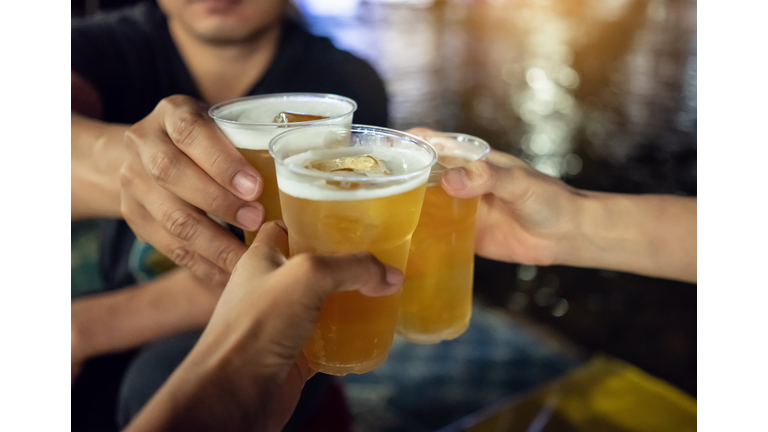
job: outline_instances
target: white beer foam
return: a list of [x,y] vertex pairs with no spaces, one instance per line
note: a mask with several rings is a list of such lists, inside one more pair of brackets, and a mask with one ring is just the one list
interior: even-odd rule
[[457,140],[452,137],[436,136],[438,137],[431,137],[427,140],[435,149],[438,154],[438,157],[443,156],[459,157],[467,160],[471,162],[481,158],[485,155],[485,148],[478,145],[477,146],[467,142]]
[[[226,120],[239,122],[243,124],[224,122],[214,119],[219,127],[233,144],[239,148],[257,150],[267,150],[270,140],[276,135],[285,131],[292,126],[284,124],[274,123],[274,127],[270,124],[280,112],[295,112],[331,118],[341,116],[352,109],[352,104],[332,99],[318,99],[314,100],[300,99],[286,99],[282,97],[277,97],[273,99],[268,98],[239,102],[223,108],[217,113],[217,117]],[[350,125],[353,117],[353,112],[345,116],[334,120],[324,120],[322,124],[333,124]],[[250,125],[246,123],[266,123],[268,124]]]
[[473,152],[464,150],[452,149],[439,149],[435,148],[438,154],[438,158],[443,157],[454,157],[466,160],[466,165],[480,158],[483,154],[477,154],[480,152]]
[[[422,150],[376,146],[359,146],[337,149],[312,150],[289,157],[282,164],[276,163],[278,187],[283,192],[298,198],[321,201],[362,200],[392,196],[412,190],[426,183],[429,173],[426,168],[431,160],[430,156]],[[386,175],[371,174],[368,178],[382,178],[380,182],[373,180],[362,180],[359,188],[355,190],[344,189],[327,183],[325,178],[311,176],[294,172],[287,167],[303,168],[312,161],[332,159],[351,156],[367,155],[371,155],[383,161],[391,176],[396,176],[412,173],[421,169],[423,172],[408,178],[399,180],[388,180]],[[362,176],[343,178],[352,182],[359,180]],[[311,172],[322,173],[316,170],[307,170]]]

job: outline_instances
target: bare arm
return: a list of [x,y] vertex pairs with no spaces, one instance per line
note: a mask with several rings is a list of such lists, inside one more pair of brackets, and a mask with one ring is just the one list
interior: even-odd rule
[[124,125],[110,124],[97,120],[101,114],[101,106],[98,94],[94,88],[77,74],[72,73],[71,81],[72,101],[71,126],[71,219],[76,220],[91,217],[109,217],[120,218],[120,169],[125,158],[125,148],[123,144],[123,137],[129,126]]
[[[491,150],[486,159],[446,171],[441,178],[442,186],[448,194],[461,198],[482,196],[477,216],[476,254],[490,259],[536,265],[561,265],[607,269],[696,283],[697,257],[697,213],[696,198],[665,195],[634,195],[591,192],[572,188],[559,179],[540,173],[524,162],[508,154]],[[408,131],[428,139],[436,133],[425,128]]]
[[203,327],[207,323],[218,299],[219,289],[202,285],[188,270],[176,269],[148,283],[116,291],[96,295],[73,301],[71,305],[72,351],[73,370],[83,361],[90,357],[132,348],[148,342],[186,330]]
[[404,275],[394,267],[386,266],[369,254],[323,257],[301,254],[288,259],[288,237],[285,228],[271,221],[260,230],[254,243],[235,268],[210,321],[199,341],[187,357],[128,426],[126,431],[281,431],[297,403],[303,384],[312,374],[301,352],[317,321],[325,299],[334,291],[357,290],[368,296],[390,295],[400,289]]
[[539,265],[561,265],[608,269],[696,283],[696,198],[659,195],[634,195],[591,192],[572,188],[560,180],[538,172],[523,162],[509,155],[493,151],[485,161],[477,161],[465,167],[447,171],[442,177],[442,185],[449,194],[459,197],[483,196],[478,212],[476,250],[479,255],[498,260]]
[[581,210],[579,220],[580,234],[577,241],[565,244],[558,259],[562,264],[583,267],[596,267],[695,283],[697,279],[697,198],[662,195],[633,195],[587,192],[579,198]]

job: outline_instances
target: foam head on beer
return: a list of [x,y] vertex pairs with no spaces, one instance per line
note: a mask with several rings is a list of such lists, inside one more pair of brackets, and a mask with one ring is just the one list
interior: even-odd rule
[[298,198],[317,200],[359,200],[394,195],[408,191],[424,183],[429,175],[428,167],[432,164],[433,155],[419,147],[397,145],[395,140],[388,144],[385,137],[368,138],[377,142],[364,144],[359,143],[361,137],[350,137],[348,129],[341,127],[311,127],[298,134],[294,133],[290,145],[293,151],[289,150],[284,158],[279,156],[277,166],[279,187],[283,192]]
[[209,114],[234,145],[239,148],[267,150],[270,139],[279,133],[284,131],[286,127],[299,126],[320,122],[330,124],[350,124],[358,105],[351,99],[337,95],[308,93],[280,93],[240,98],[224,102],[214,106],[209,110]]

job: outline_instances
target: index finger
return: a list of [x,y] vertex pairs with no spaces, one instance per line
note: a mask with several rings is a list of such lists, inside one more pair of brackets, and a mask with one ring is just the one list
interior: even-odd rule
[[514,156],[507,153],[492,149],[486,156],[485,160],[492,163],[497,166],[504,168],[517,167],[528,167],[529,165],[523,160],[519,159]]
[[161,126],[176,146],[218,183],[241,199],[248,201],[255,200],[258,196],[261,175],[245,159],[201,107],[195,99],[184,96],[172,96],[163,100],[157,107],[163,120]]

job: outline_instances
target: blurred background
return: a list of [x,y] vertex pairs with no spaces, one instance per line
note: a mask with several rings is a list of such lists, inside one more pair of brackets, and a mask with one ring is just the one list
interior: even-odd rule
[[[579,188],[607,192],[697,195],[696,82],[696,4],[695,0],[295,0],[293,4],[299,17],[313,33],[329,37],[337,46],[369,61],[384,79],[389,94],[391,127],[404,130],[417,125],[483,137],[495,148],[520,157],[539,170]],[[626,361],[696,397],[696,285],[597,270],[505,264],[477,258],[475,288],[476,313],[469,331],[457,340],[430,347],[414,346],[397,340],[390,359],[376,374],[349,377],[346,388],[359,430],[434,430],[493,402],[523,392],[576,366],[594,353],[605,353]],[[131,1],[72,0],[72,17],[84,16],[135,2]],[[92,240],[85,224],[73,225],[73,267],[88,254]],[[91,275],[73,272],[73,289],[99,284]],[[412,396],[425,387],[441,391],[441,398]],[[458,358],[464,359],[456,368],[439,371],[434,368]],[[492,357],[496,363],[477,363]],[[488,375],[496,367],[501,375]]]

